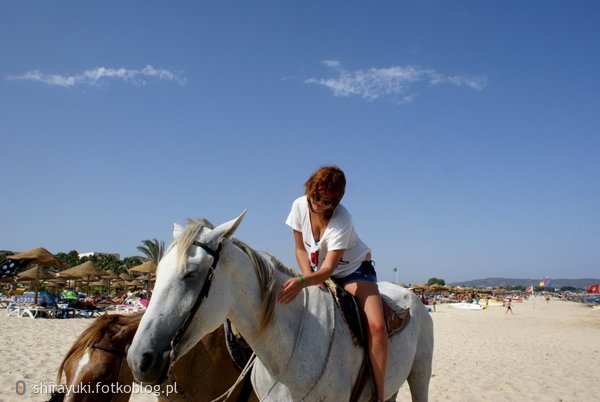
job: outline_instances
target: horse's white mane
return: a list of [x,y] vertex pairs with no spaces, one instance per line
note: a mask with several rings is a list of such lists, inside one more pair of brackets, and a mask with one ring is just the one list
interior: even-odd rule
[[184,228],[180,235],[171,243],[167,252],[176,245],[178,245],[177,263],[176,268],[179,273],[186,264],[189,250],[195,240],[196,241],[202,230],[202,229],[207,228],[212,230],[215,226],[211,222],[203,218],[198,219],[188,219],[188,226]]
[[[258,252],[253,249],[245,243],[238,239],[231,238],[232,243],[249,257],[258,279],[261,290],[262,298],[261,309],[262,313],[261,328],[265,328],[272,316],[275,304],[278,289],[275,289],[275,270],[291,276],[296,276],[296,272],[288,267],[271,254]],[[214,229],[214,224],[203,218],[201,219],[188,219],[188,225],[169,247],[169,249],[178,244],[177,266],[176,270],[181,270],[185,266],[190,248],[197,239],[204,228]]]

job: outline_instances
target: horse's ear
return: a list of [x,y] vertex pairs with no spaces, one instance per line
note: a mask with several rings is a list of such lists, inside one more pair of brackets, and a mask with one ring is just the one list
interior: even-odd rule
[[236,230],[246,214],[247,210],[244,210],[238,217],[234,219],[222,224],[217,227],[211,232],[217,244],[226,239],[230,238]]
[[177,239],[180,235],[182,232],[184,228],[180,225],[176,223],[174,223],[173,236],[174,239]]

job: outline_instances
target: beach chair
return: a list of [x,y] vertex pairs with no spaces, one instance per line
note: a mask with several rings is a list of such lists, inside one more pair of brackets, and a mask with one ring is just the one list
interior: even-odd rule
[[86,318],[90,318],[98,316],[105,312],[105,309],[95,305],[95,304],[88,301],[82,300],[71,300],[68,304],[67,308],[75,316]]
[[21,307],[20,310],[19,317],[25,317],[27,316],[33,319],[37,318],[38,316],[41,317],[53,318],[56,312],[56,308],[43,307],[35,305],[27,307]]
[[134,313],[142,311],[145,311],[148,305],[148,300],[144,298],[141,298],[137,296],[132,296],[125,300],[124,303],[115,305],[115,312],[123,314]]
[[13,296],[13,302],[7,308],[7,316],[27,317],[31,318],[44,317],[51,318],[55,316],[57,306],[54,298],[50,293],[42,291],[38,293],[38,304],[34,304],[35,296],[34,292],[25,292],[21,295]]
[[3,295],[4,296],[0,296],[0,308],[8,308],[8,306],[12,303],[14,303],[14,299],[11,297],[7,297]]

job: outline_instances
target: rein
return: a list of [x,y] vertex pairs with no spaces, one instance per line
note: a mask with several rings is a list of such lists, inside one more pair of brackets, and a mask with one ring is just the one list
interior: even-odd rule
[[221,243],[215,251],[207,245],[194,240],[193,245],[200,247],[213,257],[213,262],[211,265],[211,269],[205,282],[187,318],[176,332],[171,342],[171,353],[173,353],[174,348],[180,341],[194,317],[204,298],[206,298],[210,289],[214,275],[220,256],[221,248]]

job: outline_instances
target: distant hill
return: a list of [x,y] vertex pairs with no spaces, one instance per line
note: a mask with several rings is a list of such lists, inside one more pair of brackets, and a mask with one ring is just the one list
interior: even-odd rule
[[[539,285],[540,279],[524,279],[502,278],[486,278],[484,279],[479,279],[467,281],[450,283],[449,285],[455,286],[472,287],[480,288],[491,287],[491,288],[511,286],[522,286],[526,287],[532,285]],[[567,286],[585,289],[589,284],[596,283],[600,283],[600,279],[584,278],[579,279],[551,279],[551,288],[559,288]]]

